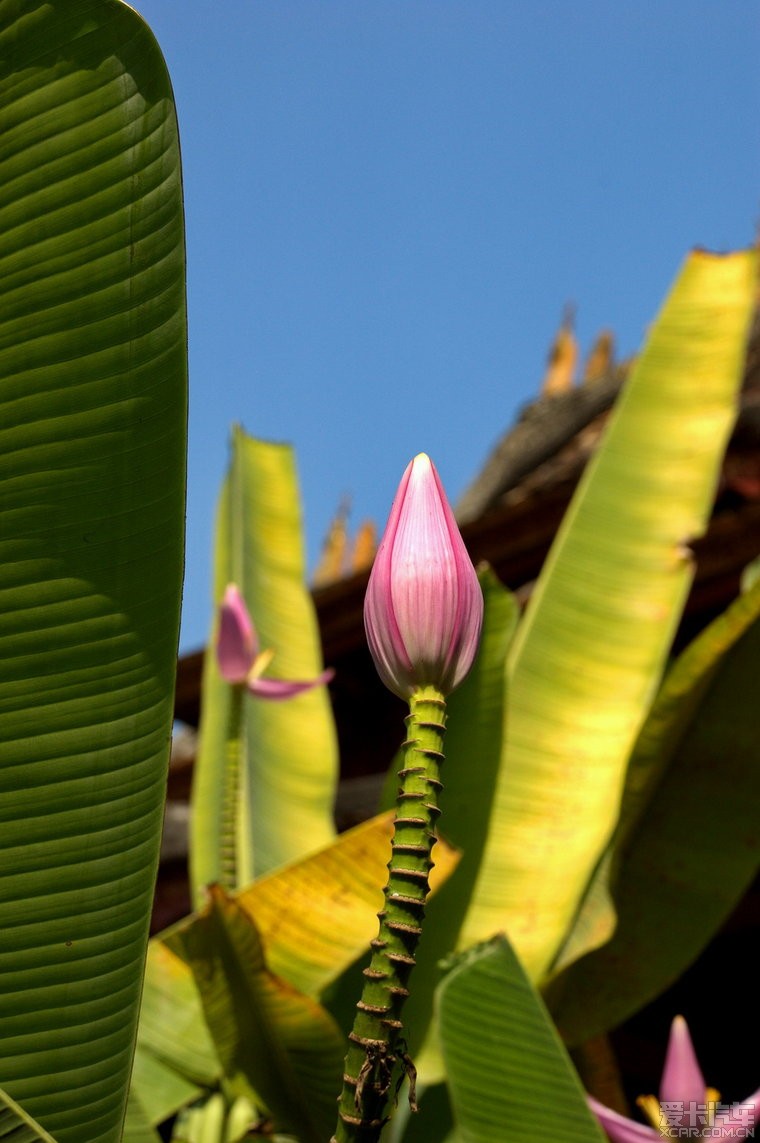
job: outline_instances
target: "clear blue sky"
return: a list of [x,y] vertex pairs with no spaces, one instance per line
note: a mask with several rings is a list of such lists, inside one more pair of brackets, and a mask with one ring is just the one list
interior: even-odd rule
[[462,492],[521,405],[535,395],[564,302],[574,300],[582,349],[604,325],[614,328],[622,356],[634,351],[690,246],[729,250],[752,243],[760,212],[760,16],[753,0],[639,0],[624,6],[600,0],[196,0],[135,0],[163,49],[174,84],[183,149],[187,237],[191,396],[187,568],[182,650],[202,645],[209,624],[211,545],[215,502],[226,463],[229,426],[239,420],[251,434],[296,445],[305,508],[310,566],[341,496],[351,494],[354,524],[369,515],[382,527],[399,477],[411,456],[423,449],[435,459],[452,501]]

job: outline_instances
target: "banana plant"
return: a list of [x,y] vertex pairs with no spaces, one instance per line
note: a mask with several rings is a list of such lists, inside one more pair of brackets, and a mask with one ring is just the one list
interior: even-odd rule
[[[181,1112],[175,1128],[181,1140],[189,1122],[216,1122],[217,1095],[232,1093],[250,1107],[248,1123],[266,1120],[273,1110],[278,1123],[294,1123],[300,1138],[312,1138],[321,1126],[328,1130],[334,1113],[334,1088],[339,1079],[343,1040],[323,1000],[334,984],[364,950],[372,936],[392,824],[387,812],[355,827],[324,848],[268,874],[230,897],[220,887],[212,888],[203,909],[150,941],[133,1085],[134,1114],[128,1122],[134,1128],[139,1105],[153,1127]],[[431,888],[436,891],[456,866],[457,853],[442,843]],[[222,1123],[233,1113],[233,1103],[227,1100]],[[224,1132],[207,1136],[216,1143],[225,1139]]]
[[161,829],[170,735],[182,575],[186,420],[186,337],[183,218],[177,125],[169,78],[153,36],[134,11],[119,0],[49,0],[44,5],[5,0],[0,3],[0,312],[0,509],[3,519],[0,568],[0,803],[2,863],[0,982],[0,1081],[3,1115],[19,1120],[12,1137],[79,1143],[118,1143],[125,1114]]
[[[321,998],[368,944],[387,853],[390,823],[387,813],[335,839],[331,815],[335,784],[335,729],[323,689],[275,679],[275,672],[323,678],[312,603],[305,584],[300,504],[292,449],[256,440],[234,429],[230,470],[222,491],[215,560],[218,608],[204,672],[201,748],[194,790],[195,823],[190,847],[199,904],[194,916],[151,941],[128,1126],[136,1135],[140,1108],[153,1128],[177,1111],[177,1140],[202,1129],[223,1140],[233,1111],[230,1093],[246,1100],[253,1119],[274,1115],[277,1125],[295,1128],[300,1138],[316,1140],[330,1129],[344,1040]],[[434,888],[452,867],[456,856],[444,844],[439,855]],[[257,654],[253,637],[267,649]]]
[[0,1137],[12,1139],[16,1143],[55,1143],[54,1138],[37,1123],[13,1100],[5,1093],[0,1093]]
[[759,805],[756,778],[760,757],[760,746],[752,688],[760,652],[760,580],[756,582],[686,648],[669,669],[632,751],[617,829],[587,888],[576,922],[552,972],[546,999],[567,1043],[577,1045],[616,1026],[665,989],[689,966],[727,917],[755,876],[760,860],[755,834]]
[[[371,927],[389,828],[387,815],[337,839],[330,818],[336,772],[335,733],[323,687],[283,704],[256,697],[322,671],[315,621],[304,579],[299,503],[292,452],[237,434],[221,505],[215,583],[250,662],[230,686],[230,661],[209,656],[191,852],[196,916],[152,944],[131,1099],[127,1101],[166,778],[182,567],[186,380],[183,232],[178,140],[170,85],[156,42],[135,12],[119,0],[53,0],[38,6],[0,0],[0,184],[2,479],[0,718],[4,945],[0,958],[0,1124],[13,1138],[71,1143],[119,1143],[141,1143],[175,1112],[174,1138],[226,1143],[283,1128],[315,1142],[329,1129],[330,1075],[339,1080],[340,1032],[350,1022],[345,998]],[[446,771],[450,837],[465,855],[430,905],[406,1016],[409,1042],[443,1139],[542,1138],[513,1091],[522,1058],[544,1059],[583,1142],[598,1137],[535,989],[540,985],[564,1034],[574,1043],[609,1027],[663,988],[708,939],[754,871],[753,706],[738,697],[757,660],[760,588],[754,587],[662,676],[693,570],[689,544],[704,530],[736,402],[745,338],[756,294],[756,255],[716,256],[692,254],[659,318],[569,510],[521,624],[512,599],[487,571],[480,574],[485,606],[482,648],[471,677],[451,699]],[[704,810],[718,799],[738,826],[727,839]],[[688,850],[679,840],[685,797],[701,844]],[[469,1019],[477,1011],[500,1047],[497,1060]],[[651,941],[664,912],[675,920],[670,941]],[[474,947],[446,976],[440,955]],[[416,1137],[413,1119],[392,1128],[396,1139]],[[687,908],[699,886],[710,908]],[[254,627],[273,663],[254,653]],[[661,876],[679,861],[677,882]]]
[[[447,1074],[430,998],[443,978],[439,957],[505,929],[535,987],[551,985],[548,999],[573,1043],[616,1023],[652,998],[685,968],[718,927],[758,866],[750,835],[757,812],[755,722],[752,702],[742,701],[739,680],[755,677],[757,604],[752,590],[685,654],[656,695],[693,567],[686,542],[704,530],[727,435],[735,417],[746,333],[754,302],[755,254],[746,252],[721,259],[700,253],[689,258],[563,524],[525,618],[509,648],[485,640],[473,679],[451,698],[451,725],[483,730],[502,755],[496,764],[462,732],[462,745],[448,738],[445,794],[468,811],[446,825],[465,858],[430,908],[424,937],[431,937],[429,956],[422,953],[408,1010],[408,1041],[430,1101]],[[717,816],[706,822],[728,756],[733,776],[719,796],[738,816],[739,828],[728,837]],[[684,819],[683,796],[690,783],[704,802],[695,820],[697,793]],[[657,919],[675,908],[677,923],[665,936]],[[642,774],[647,775],[651,819],[642,813]],[[617,920],[619,907],[622,944],[606,946]],[[472,813],[481,793],[491,801],[485,816]],[[721,861],[704,886],[700,881],[720,849]],[[652,465],[653,440],[662,442],[664,459]],[[693,847],[693,821],[701,823],[703,846]],[[615,847],[615,903],[609,889],[612,851]],[[578,880],[571,896],[567,884],[577,858]],[[486,590],[486,632],[489,608],[499,597]],[[710,908],[690,908],[695,892]],[[423,1138],[410,1120],[407,1139]],[[509,1037],[509,1011],[502,1012],[506,1041]],[[623,826],[619,826],[620,802],[625,788]],[[629,804],[639,807],[637,828]],[[500,705],[489,696],[499,687]]]
[[352,853],[367,863],[387,839],[387,823],[381,820],[336,841],[332,815],[337,769],[336,735],[326,688],[287,683],[292,676],[324,678],[313,605],[306,584],[300,500],[293,449],[253,439],[235,427],[230,467],[220,498],[214,562],[215,614],[203,678],[203,721],[194,780],[190,862],[196,913],[185,923],[151,941],[128,1126],[137,1131],[137,1107],[143,1108],[153,1128],[176,1112],[175,1137],[226,1140],[233,1120],[249,1108],[247,1127],[274,1114],[278,1124],[293,1127],[301,1138],[315,1140],[329,1128],[343,1039],[312,984],[314,942],[302,929],[293,937],[286,918],[302,907],[307,922],[320,898],[331,903],[331,917],[316,910],[315,931],[333,921],[332,937],[316,936],[336,973],[360,951],[354,942],[340,954],[341,931],[335,904],[341,899],[349,911],[351,940],[356,941],[356,908],[344,884]]
[[[323,686],[285,702],[250,699],[243,686],[231,686],[222,675],[214,650],[219,638],[219,617],[215,615],[203,677],[203,718],[194,782],[190,859],[194,903],[200,907],[205,885],[219,882],[231,890],[243,887],[266,872],[328,843],[335,836],[332,813],[337,775],[337,740],[329,699]],[[300,498],[293,449],[254,439],[238,428],[233,431],[231,464],[220,498],[214,564],[215,605],[222,603],[228,585],[234,584],[243,597],[262,647],[273,656],[270,673],[281,678],[312,678],[323,669],[315,613],[305,581],[305,557]]]
[[[610,886],[625,883],[627,863],[639,849],[630,843],[644,827],[641,786],[674,814],[693,752],[680,750],[707,684],[728,672],[716,715],[725,720],[725,694],[750,660],[731,665],[735,645],[752,655],[756,596],[751,592],[673,668],[656,699],[670,643],[693,571],[686,541],[704,530],[725,441],[735,413],[744,341],[754,294],[754,257],[743,253],[721,260],[699,253],[687,262],[608,429],[607,436],[574,500],[527,615],[517,629],[515,602],[486,569],[480,575],[485,605],[481,651],[469,679],[451,696],[444,798],[457,808],[445,827],[464,857],[430,904],[405,1020],[407,1042],[425,1089],[421,1108],[434,1107],[442,1134],[468,1139],[504,1076],[478,1088],[478,1077],[489,1073],[476,1038],[462,1050],[456,1020],[437,1031],[433,1014],[447,1012],[441,955],[506,928],[520,961],[500,945],[498,974],[511,983],[484,1003],[500,1030],[499,1051],[517,1062],[545,1050],[547,1016],[534,990],[551,982],[548,995],[559,1016],[562,974],[587,969],[589,997],[594,987],[594,949],[601,957],[616,920]],[[315,976],[298,951],[335,926],[322,908],[324,880],[292,914],[287,870],[340,854],[341,838],[311,858],[299,856],[237,894],[257,926],[266,968],[325,1007],[345,1032],[351,1023],[350,994],[358,974],[360,941],[333,958],[334,972]],[[675,946],[616,1005],[608,1000],[600,1025],[646,1001],[708,938],[752,872],[752,854],[738,837],[725,849],[722,905],[684,920],[690,935],[674,959]],[[222,781],[239,782],[240,737],[228,711],[219,719],[214,696],[224,694],[217,664],[212,660],[209,688],[213,749],[209,755]],[[203,956],[169,933],[163,943],[196,982],[196,1020],[202,1008],[217,1045],[236,1018],[231,1005],[203,1000]],[[393,1128],[393,1140],[426,1138],[419,1119],[402,1117]],[[245,1094],[267,1108],[266,1083],[251,1063]],[[268,915],[278,931],[283,914],[291,918],[286,951],[266,937]],[[230,501],[222,499],[220,552],[246,546],[226,531]],[[542,1124],[516,1129],[514,1098],[507,1106],[514,1140],[541,1138]],[[217,809],[211,845],[223,870],[225,818]],[[578,1138],[598,1139],[598,1130],[577,1101],[572,1116],[578,1115]],[[285,777],[277,796],[283,823],[294,803]],[[236,570],[226,555],[217,579],[217,596]],[[514,1020],[515,981],[531,1021]],[[289,672],[314,675],[322,665],[314,655]],[[660,442],[666,460],[651,473],[651,442]],[[218,1104],[196,1101],[191,1115],[215,1116]],[[455,1071],[464,1064],[465,1102],[457,1094]],[[741,788],[752,760],[745,754],[736,775]],[[605,996],[623,992],[619,975],[610,977]],[[251,606],[258,625],[265,624],[266,604]],[[235,449],[266,449],[239,436]],[[222,1074],[232,1078],[223,1050],[217,1053]],[[519,854],[514,853],[512,829],[524,839]],[[693,861],[690,874],[698,880],[705,862]],[[555,1066],[566,1076],[569,1065],[560,1052]],[[476,994],[484,987],[481,968],[468,967],[478,978]],[[312,1127],[295,1125],[300,1138],[311,1138]],[[636,900],[648,893],[647,881],[638,881]],[[240,819],[226,837],[240,839]],[[621,923],[631,908],[620,897]],[[565,861],[575,873],[569,893]],[[323,767],[318,782],[329,782],[330,767]],[[604,806],[606,827],[599,829],[599,806]],[[498,1129],[487,1118],[484,1139]],[[348,862],[349,879],[362,864]],[[289,770],[286,750],[278,767]],[[244,513],[247,528],[257,513]]]
[[547,1139],[561,1139],[565,1143],[602,1143],[604,1136],[589,1110],[581,1084],[547,1010],[503,933],[459,955],[450,962],[437,992],[436,1003],[455,1129],[450,1134],[451,1143],[489,1143],[496,1138],[516,1143],[542,1143]]
[[689,544],[705,532],[727,439],[735,420],[747,335],[756,295],[756,254],[750,251],[722,257],[699,251],[689,256],[654,326],[567,511],[509,653],[501,764],[483,861],[461,937],[462,947],[505,929],[533,980],[546,976],[572,922],[584,889],[615,827],[628,761],[664,670],[695,567]]
[[[450,837],[465,857],[430,909],[423,948],[409,1005],[409,1041],[422,1083],[441,1083],[446,1076],[439,1041],[431,1024],[440,957],[505,931],[535,985],[544,987],[572,962],[609,938],[615,923],[615,912],[580,908],[594,886],[605,885],[598,871],[617,826],[623,789],[642,726],[647,723],[694,568],[687,542],[704,532],[726,440],[736,414],[746,334],[754,303],[756,256],[751,251],[718,258],[700,252],[688,258],[571,504],[524,617],[511,641],[494,639],[485,639],[474,675],[451,700],[451,730],[447,750],[445,798],[467,810],[445,823]],[[754,851],[739,834],[727,840],[720,908],[690,911],[689,941],[664,939],[659,968],[641,969],[625,1001],[611,1002],[623,974],[610,978],[606,1017],[598,1013],[603,1027],[610,1027],[612,1009],[627,1015],[655,995],[706,943],[757,867]],[[747,749],[736,763],[749,820],[758,807],[748,777],[755,758]],[[574,1010],[586,1012],[584,1028],[573,1027],[574,1042],[594,1020],[594,973],[589,962],[586,990]],[[664,784],[659,812],[681,813],[680,793]],[[486,589],[486,632],[490,606],[500,606],[498,584]],[[725,634],[712,652],[712,668],[731,647]],[[640,910],[648,883],[639,877],[635,895]],[[694,856],[691,877],[696,883],[703,868]],[[689,862],[689,847],[681,847],[680,868]],[[752,718],[752,704],[745,704],[744,720]],[[568,985],[567,998],[580,995]]]

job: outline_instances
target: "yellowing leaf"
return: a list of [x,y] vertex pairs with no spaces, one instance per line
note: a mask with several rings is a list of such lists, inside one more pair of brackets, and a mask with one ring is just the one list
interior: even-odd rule
[[[383,813],[341,835],[333,845],[255,882],[238,896],[238,902],[259,928],[269,966],[305,993],[315,996],[367,948],[371,939],[377,935],[377,912],[382,906],[393,827],[393,812]],[[435,891],[457,864],[458,854],[440,839],[435,849],[435,865],[431,877],[431,891]]]
[[558,951],[591,874],[615,826],[628,758],[655,692],[693,574],[688,543],[704,531],[728,434],[735,418],[746,336],[756,297],[756,254],[749,251],[725,256],[696,252],[688,259],[613,412],[599,451],[590,463],[564,519],[510,653],[507,673],[504,747],[488,841],[462,939],[463,947],[504,929],[534,979],[542,978]]

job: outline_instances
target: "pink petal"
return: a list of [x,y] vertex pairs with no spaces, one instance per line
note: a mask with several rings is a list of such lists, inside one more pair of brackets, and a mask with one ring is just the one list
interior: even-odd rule
[[429,459],[424,455],[414,460],[393,543],[393,574],[391,582],[392,608],[410,661],[415,664],[417,675],[424,675],[428,667],[445,666],[454,635],[458,597],[455,562],[452,555],[447,524],[441,508],[441,499]]
[[244,682],[257,654],[257,637],[247,607],[236,585],[231,583],[226,589],[220,609],[220,619],[216,647],[217,659],[221,675],[228,683],[240,683]]
[[465,678],[473,663],[479,646],[484,606],[482,592],[474,569],[435,466],[431,460],[430,465],[439,496],[441,508],[449,536],[449,541],[455,564],[459,591],[454,626],[454,634],[446,667],[453,670],[450,685],[452,690]]
[[735,1139],[745,1139],[755,1137],[752,1133],[756,1125],[760,1125],[760,1089],[739,1104],[732,1105],[717,1116],[715,1126],[720,1128],[723,1133],[720,1138]]
[[686,1021],[683,1017],[677,1015],[672,1022],[665,1062],[660,1085],[660,1102],[682,1102],[687,1105],[693,1101],[700,1104],[705,1102],[706,1085],[693,1046]]
[[612,1143],[649,1143],[662,1137],[652,1128],[636,1122],[606,1107],[591,1096],[587,1096],[588,1105],[602,1126]]
[[318,686],[328,683],[334,677],[334,671],[326,668],[315,680],[305,681],[288,680],[265,678],[255,678],[247,681],[247,687],[251,694],[272,701],[286,700],[308,691]]
[[379,674],[387,687],[404,698],[413,687],[413,669],[397,624],[391,602],[391,559],[399,520],[414,462],[412,460],[405,470],[392,505],[386,528],[375,557],[365,598],[364,613],[366,635],[372,656]]

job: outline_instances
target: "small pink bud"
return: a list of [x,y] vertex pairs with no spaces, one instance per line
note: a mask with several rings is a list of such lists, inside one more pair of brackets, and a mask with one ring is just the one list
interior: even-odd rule
[[688,1102],[696,1098],[702,1101],[706,1085],[691,1039],[687,1023],[683,1017],[677,1015],[672,1022],[660,1088],[660,1098],[661,1102],[682,1101]]
[[399,696],[407,699],[416,688],[430,684],[448,695],[468,673],[477,652],[483,615],[483,599],[480,586],[437,472],[425,453],[417,455],[406,469],[397,492],[371,574],[364,605],[365,628],[374,663],[384,683]]
[[269,665],[273,657],[271,649],[259,653],[259,644],[255,629],[243,597],[235,584],[230,584],[226,589],[220,609],[219,627],[216,646],[217,661],[222,678],[230,684],[245,684],[249,692],[255,696],[273,701],[287,700],[321,685],[326,685],[335,674],[332,669],[325,670],[316,678],[308,680],[289,680],[262,678],[262,673]]
[[248,610],[239,590],[235,584],[230,584],[226,589],[220,609],[220,618],[216,650],[218,663],[221,675],[228,683],[244,683],[255,661],[258,651],[258,642]]

